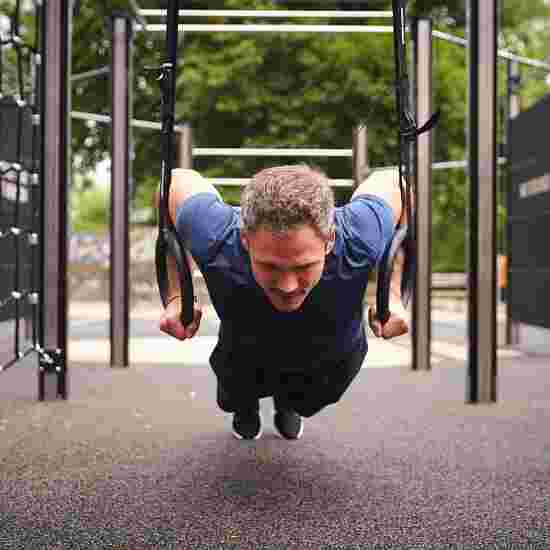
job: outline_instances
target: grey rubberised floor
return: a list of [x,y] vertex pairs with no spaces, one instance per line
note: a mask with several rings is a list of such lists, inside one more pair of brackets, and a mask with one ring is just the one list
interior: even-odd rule
[[291,442],[278,439],[273,430],[270,401],[263,401],[264,437],[256,442],[237,441],[230,434],[230,417],[216,409],[214,377],[205,365],[192,367],[158,366],[113,370],[103,365],[70,367],[70,398],[67,402],[37,403],[35,366],[16,366],[0,376],[0,549],[251,549],[462,549],[479,548],[550,549],[550,357],[532,357],[519,363],[500,361],[498,405],[465,405],[465,369],[450,362],[426,375],[398,368],[363,370],[342,402],[307,420],[303,439]]

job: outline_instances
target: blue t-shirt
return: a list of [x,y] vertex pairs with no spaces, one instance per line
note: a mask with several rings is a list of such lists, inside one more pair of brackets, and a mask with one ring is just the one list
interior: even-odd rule
[[203,275],[214,307],[221,321],[219,341],[209,361],[217,372],[230,364],[254,362],[276,364],[280,370],[305,370],[321,363],[341,361],[352,352],[367,352],[367,344],[363,321],[363,300],[370,270],[376,266],[393,236],[394,222],[390,206],[383,199],[370,195],[360,195],[346,205],[335,209],[336,240],[332,251],[327,256],[321,280],[309,294],[300,308],[293,312],[279,312],[274,308],[253,276],[249,254],[242,245],[240,237],[240,208],[227,205],[214,194],[205,192],[192,196],[177,210],[176,229],[186,248],[192,255]]

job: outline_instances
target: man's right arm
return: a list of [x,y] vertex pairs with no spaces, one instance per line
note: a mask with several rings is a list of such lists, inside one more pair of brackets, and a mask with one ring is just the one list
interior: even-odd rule
[[[173,169],[172,174],[171,183],[169,193],[169,215],[174,226],[176,223],[177,212],[183,203],[193,196],[200,193],[212,193],[219,197],[219,193],[216,188],[196,171],[188,169]],[[169,299],[172,299],[181,294],[175,260],[170,255],[167,259],[169,290]],[[155,205],[158,210],[160,203],[160,191],[157,190],[155,197]],[[195,265],[190,253],[186,251],[187,262],[190,267]]]
[[[187,200],[194,195],[205,192],[212,193],[221,198],[217,189],[200,174],[194,170],[188,169],[174,169],[172,173],[169,197],[169,214],[174,226],[176,222],[176,214],[179,207]],[[159,207],[160,197],[160,193],[158,190],[155,197],[155,203],[157,208]]]
[[[161,330],[181,340],[192,337],[198,329],[202,313],[199,305],[195,308],[194,319],[189,327],[183,327],[179,321],[179,314],[181,310],[181,292],[176,264],[173,256],[168,256],[167,263],[169,290],[167,307],[161,318],[160,325]],[[196,171],[187,169],[174,169],[172,173],[168,202],[169,214],[172,223],[176,226],[177,210],[191,197],[200,193],[212,193],[219,197],[220,196],[215,187],[211,184]],[[192,270],[195,264],[190,253],[186,250],[186,256],[188,264]],[[155,196],[155,205],[158,210],[160,203],[160,194],[158,190]]]

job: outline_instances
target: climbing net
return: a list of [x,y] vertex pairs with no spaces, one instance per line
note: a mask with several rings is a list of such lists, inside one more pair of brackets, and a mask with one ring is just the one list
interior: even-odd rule
[[39,321],[40,247],[41,202],[40,183],[41,152],[40,87],[42,2],[38,0],[15,1],[0,3],[0,256],[2,260],[0,264],[0,373],[37,349]]

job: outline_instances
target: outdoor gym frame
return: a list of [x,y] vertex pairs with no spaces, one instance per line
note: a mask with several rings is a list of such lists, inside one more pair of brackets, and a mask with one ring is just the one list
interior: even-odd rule
[[[469,347],[467,401],[472,403],[496,401],[496,270],[494,261],[496,254],[496,169],[497,163],[496,130],[496,69],[499,56],[517,65],[524,64],[550,72],[550,65],[497,50],[496,35],[496,0],[470,4],[469,41],[431,29],[430,21],[420,20],[417,27],[416,51],[417,117],[419,121],[431,111],[431,42],[434,37],[469,48],[470,98],[468,160],[433,164],[431,154],[431,139],[428,135],[419,139],[416,156],[418,203],[418,217],[422,222],[418,229],[418,266],[416,292],[413,308],[413,369],[430,369],[430,296],[431,266],[430,220],[431,216],[430,193],[431,173],[432,169],[469,168],[471,185],[469,258],[471,267],[469,275]],[[393,27],[374,25],[297,25],[281,24],[239,25],[183,24],[178,27],[184,32],[271,32],[392,33]],[[187,142],[188,160],[194,156],[252,155],[257,156],[328,156],[367,159],[367,154],[354,153],[354,149],[296,149],[254,148],[244,149],[222,148],[195,148]],[[247,10],[181,10],[181,16],[267,17],[298,17],[385,18],[389,12],[286,12],[251,12]],[[111,332],[111,346],[128,346],[128,339],[123,330]],[[85,113],[72,113],[73,117],[108,123],[111,119]],[[212,183],[240,185],[246,182],[247,178],[216,178]],[[142,24],[136,31],[165,31],[165,25]],[[161,124],[145,121],[132,121],[130,125],[157,129]],[[141,10],[139,16],[163,16],[162,10]],[[332,181],[334,186],[353,186],[354,179]],[[113,149],[113,162],[126,162]],[[355,142],[366,146],[366,136]],[[176,131],[185,133],[185,127],[177,127]],[[128,320],[121,320],[117,326],[123,326]],[[119,269],[129,270],[120,264]],[[115,104],[112,112],[118,112]]]

